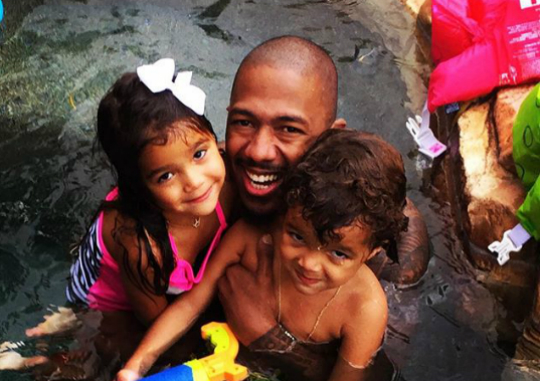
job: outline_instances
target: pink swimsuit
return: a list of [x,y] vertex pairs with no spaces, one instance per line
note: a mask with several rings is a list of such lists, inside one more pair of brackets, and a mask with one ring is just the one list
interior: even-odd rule
[[[118,264],[109,253],[103,240],[102,228],[104,216],[102,212],[90,228],[85,238],[78,249],[78,258],[71,268],[71,277],[66,291],[68,300],[73,303],[83,303],[94,309],[106,311],[125,310],[133,310],[128,299],[122,283]],[[176,266],[169,279],[169,288],[166,294],[178,294],[189,290],[202,280],[209,257],[219,242],[222,234],[227,225],[221,206],[218,201],[216,211],[220,225],[211,243],[198,272],[195,277],[191,264],[186,261],[179,256],[177,247],[173,237],[169,233],[169,239],[176,261]],[[107,195],[106,200],[110,201],[116,197],[118,192],[116,188]]]

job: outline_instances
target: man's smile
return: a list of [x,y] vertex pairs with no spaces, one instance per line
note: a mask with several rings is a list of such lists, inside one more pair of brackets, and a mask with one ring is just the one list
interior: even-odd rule
[[257,173],[252,170],[245,168],[241,168],[242,177],[244,188],[248,194],[259,197],[266,196],[273,192],[281,185],[283,177],[281,173]]
[[260,190],[269,188],[273,183],[280,179],[279,175],[275,173],[269,174],[259,174],[249,171],[247,168],[245,171],[247,176],[251,181],[253,187]]

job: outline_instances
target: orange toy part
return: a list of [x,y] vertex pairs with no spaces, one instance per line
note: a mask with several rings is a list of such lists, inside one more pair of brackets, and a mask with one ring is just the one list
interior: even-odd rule
[[211,322],[205,325],[201,328],[203,339],[209,339],[214,347],[214,353],[199,360],[203,366],[210,381],[240,381],[245,379],[248,375],[247,368],[234,362],[238,353],[239,347],[238,341],[226,323]]

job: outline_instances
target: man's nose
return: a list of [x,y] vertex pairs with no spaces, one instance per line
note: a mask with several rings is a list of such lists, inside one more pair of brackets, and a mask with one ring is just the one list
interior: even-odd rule
[[275,144],[275,138],[273,130],[274,129],[264,126],[258,129],[248,144],[245,150],[245,155],[249,158],[256,162],[270,162],[276,159],[277,155],[277,150]]

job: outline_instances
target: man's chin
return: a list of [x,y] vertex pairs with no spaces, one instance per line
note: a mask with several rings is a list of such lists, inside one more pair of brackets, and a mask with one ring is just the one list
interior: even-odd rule
[[280,206],[280,197],[276,194],[271,196],[259,197],[247,194],[241,194],[242,202],[248,215],[247,217],[259,218],[262,217],[271,217],[275,215],[279,210]]

